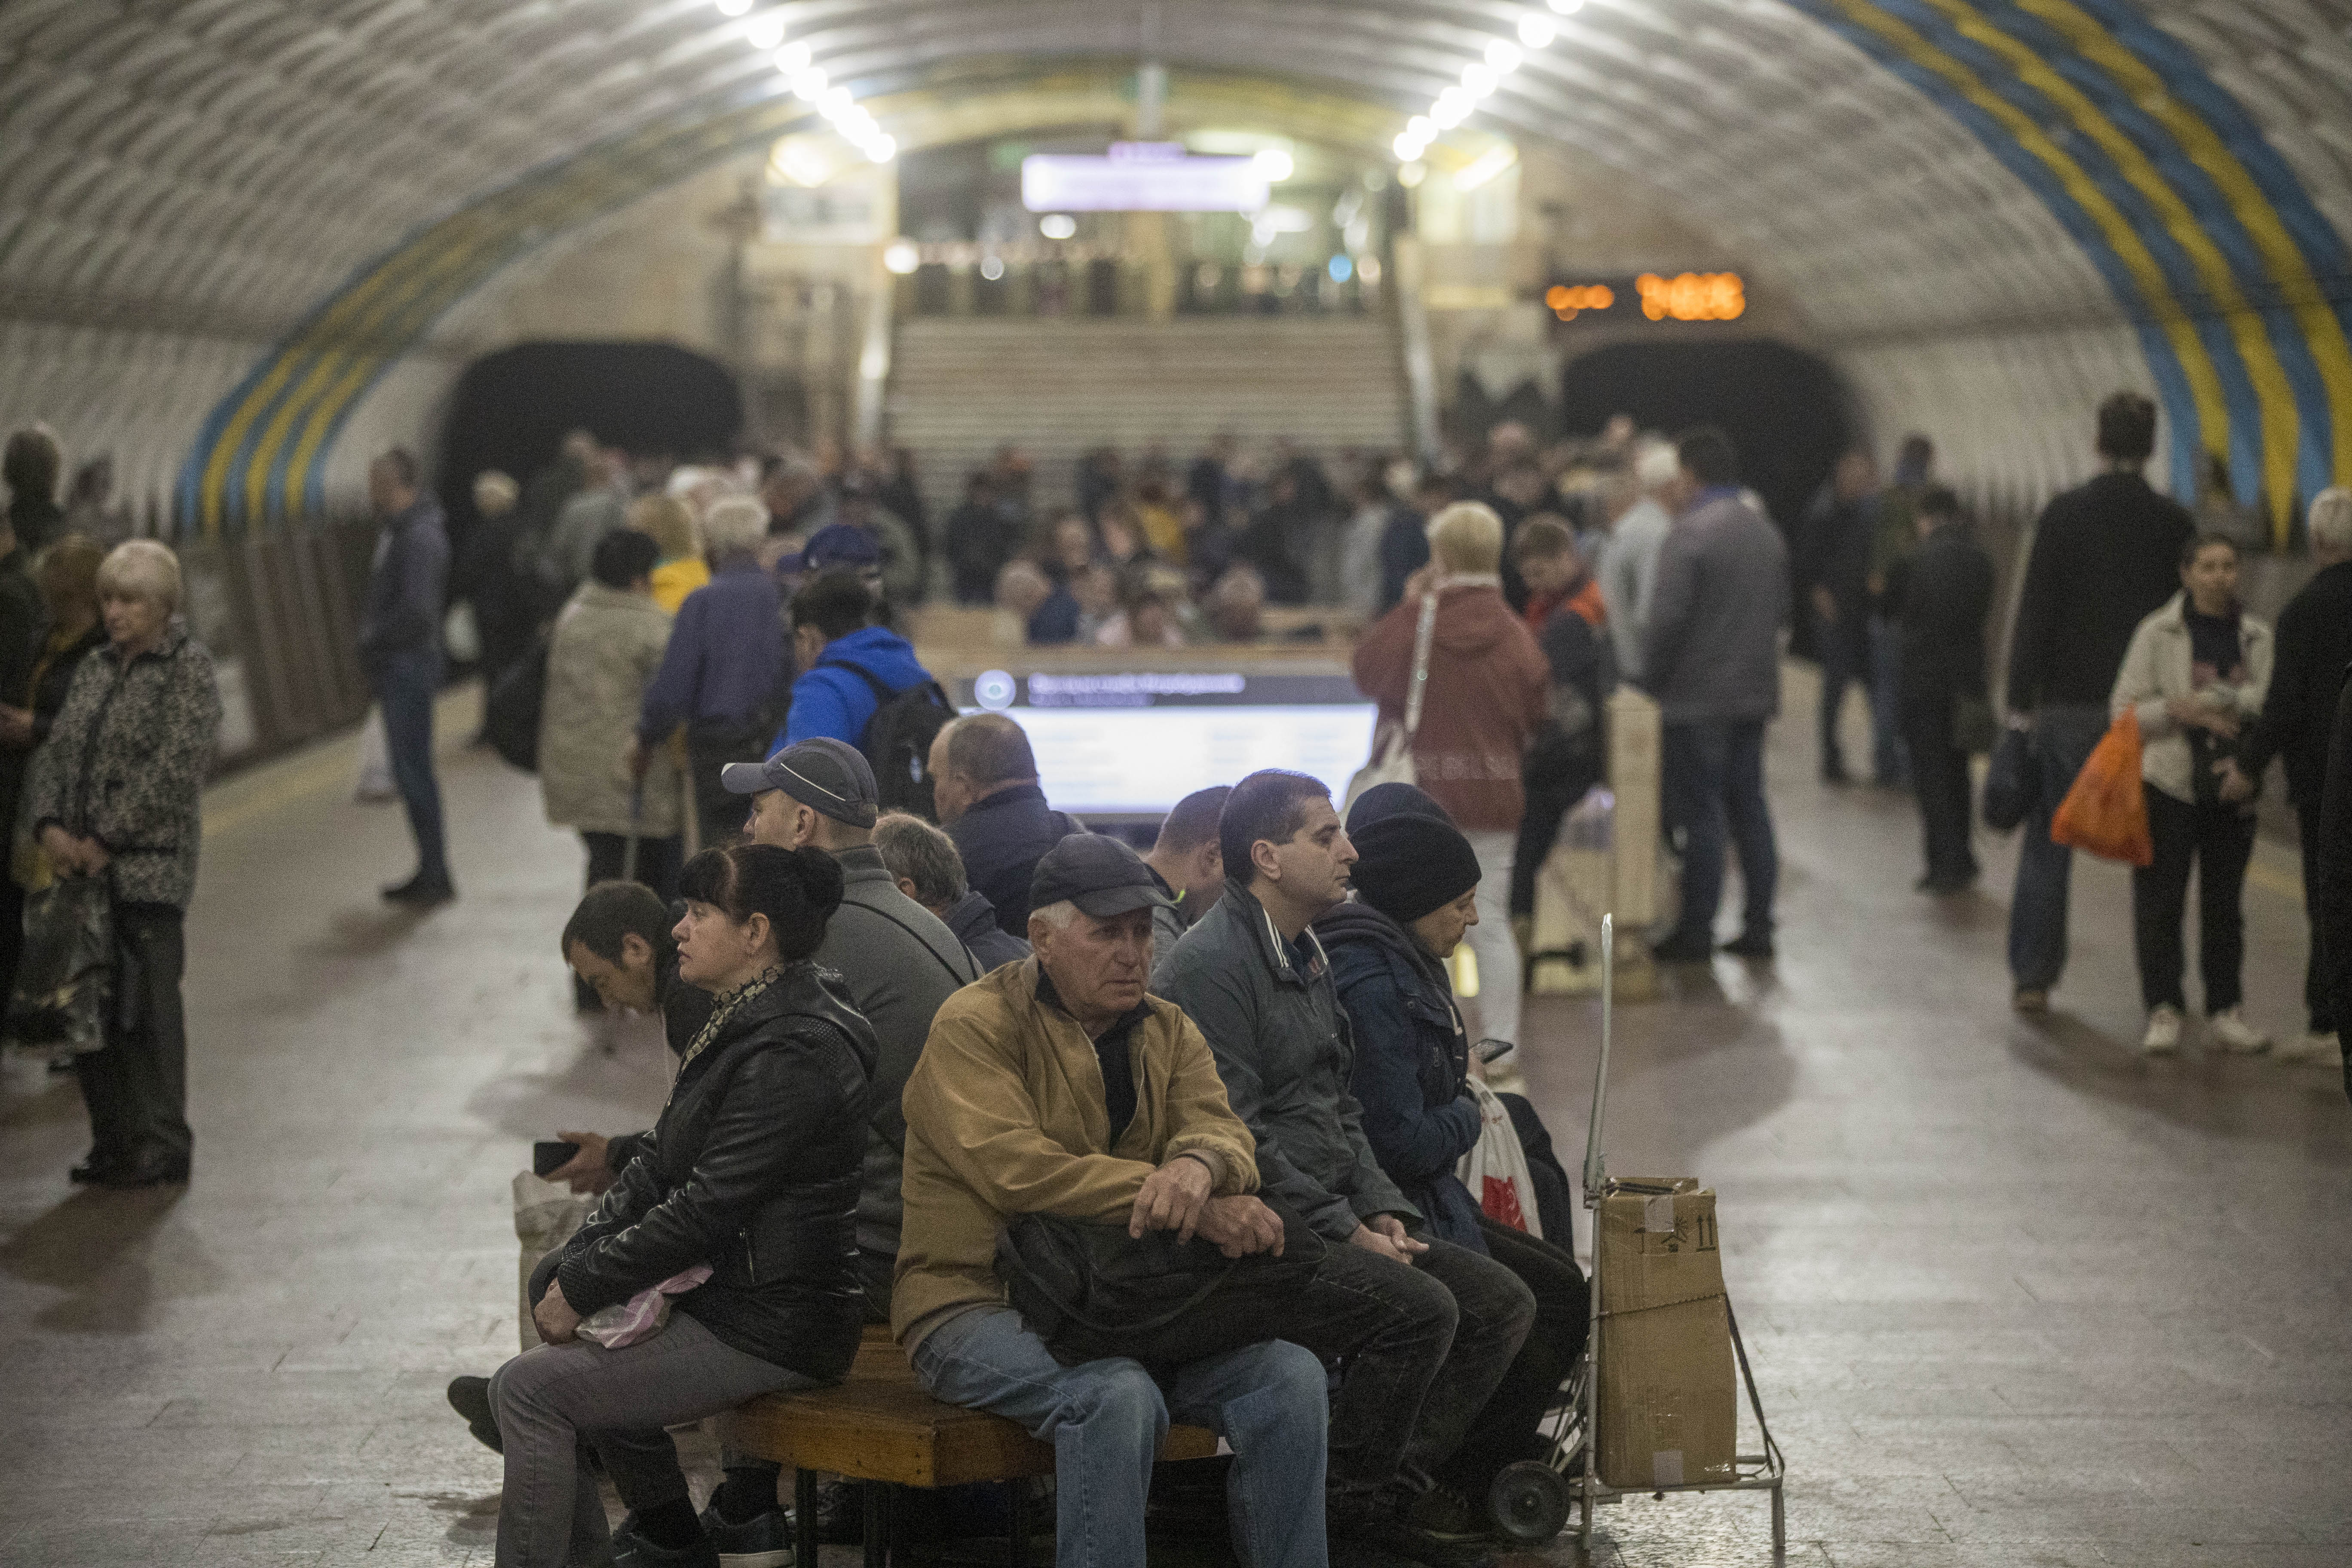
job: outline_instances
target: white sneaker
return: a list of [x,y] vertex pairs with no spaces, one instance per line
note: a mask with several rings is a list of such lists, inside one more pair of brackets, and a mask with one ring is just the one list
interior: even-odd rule
[[2234,1007],[2209,1016],[2206,1021],[2206,1032],[2212,1044],[2222,1051],[2240,1054],[2259,1053],[2269,1048],[2271,1041],[2245,1022],[2242,1009]]
[[2141,1053],[2149,1056],[2171,1055],[2179,1049],[2182,1030],[2182,1014],[2170,1005],[2159,1005],[2150,1010],[2146,1032],[2140,1045]]
[[2331,1033],[2306,1033],[2293,1040],[2280,1045],[2273,1052],[2274,1060],[2283,1063],[2335,1066],[2340,1062],[2341,1056],[2337,1035]]

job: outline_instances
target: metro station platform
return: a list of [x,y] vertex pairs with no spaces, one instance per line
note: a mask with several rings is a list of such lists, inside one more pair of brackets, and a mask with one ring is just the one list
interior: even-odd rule
[[[1624,1007],[1609,1154],[1617,1173],[1696,1173],[1718,1189],[1729,1286],[1790,1469],[1790,1561],[1847,1568],[2010,1564],[2342,1568],[2352,1546],[2352,1114],[2336,1072],[2201,1054],[2143,1063],[2123,872],[2084,862],[2075,879],[2074,961],[2048,1020],[2012,1016],[2001,952],[2012,843],[1990,845],[1983,891],[1940,903],[1915,895],[1916,821],[1900,797],[1817,784],[1807,695],[1793,689],[1770,756],[1784,868],[1780,962],[1683,972],[1658,1005]],[[0,1091],[0,1564],[488,1563],[500,1469],[442,1402],[451,1374],[490,1372],[517,1342],[509,1182],[536,1136],[642,1126],[661,1100],[665,1058],[650,1026],[576,1022],[554,941],[581,875],[576,843],[541,822],[535,784],[454,740],[470,726],[451,716],[444,774],[462,900],[422,917],[387,910],[375,889],[409,869],[398,807],[353,804],[348,742],[237,778],[214,793],[187,961],[196,1177],[187,1191],[109,1194],[68,1187],[86,1134],[73,1087],[19,1065]],[[1696,1568],[1769,1562],[1764,1500],[1752,1496],[1633,1502],[1604,1511],[1597,1563]],[[2292,854],[2265,844],[2249,892],[2251,1014],[2276,1035],[2298,1028],[2304,931]],[[1598,1014],[1591,1002],[1541,999],[1531,1007],[1530,1079],[1567,1158],[1580,1152]]]

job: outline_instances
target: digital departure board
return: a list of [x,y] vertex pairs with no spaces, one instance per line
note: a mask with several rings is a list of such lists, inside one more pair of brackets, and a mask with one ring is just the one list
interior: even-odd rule
[[1547,290],[1543,300],[1560,321],[1573,321],[1588,314],[1605,314],[1629,320],[1635,311],[1651,321],[1701,321],[1737,320],[1747,307],[1744,279],[1735,272],[1703,273],[1685,272],[1670,278],[1645,272],[1632,278],[1595,282],[1557,282]]

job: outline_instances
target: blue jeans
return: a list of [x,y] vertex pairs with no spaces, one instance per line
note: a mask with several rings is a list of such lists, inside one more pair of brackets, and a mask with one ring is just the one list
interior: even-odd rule
[[391,769],[418,848],[418,873],[427,880],[449,880],[441,803],[434,771],[434,705],[442,677],[442,662],[437,651],[425,647],[383,656],[370,670],[372,687],[383,716]]
[[1868,622],[1867,641],[1869,669],[1868,688],[1873,741],[1874,780],[1881,785],[1898,785],[1909,782],[1909,760],[1902,731],[1900,625],[1882,616],[1873,615]]
[[949,1320],[920,1342],[911,1359],[918,1380],[939,1399],[1005,1416],[1055,1447],[1058,1568],[1144,1568],[1144,1514],[1154,1458],[1172,1419],[1209,1427],[1226,1438],[1236,1454],[1227,1490],[1234,1548],[1246,1568],[1326,1568],[1325,1485],[1329,1397],[1323,1364],[1312,1352],[1285,1342],[1263,1342],[1153,1374],[1137,1361],[1117,1357],[1065,1367],[1011,1308],[977,1308]]
[[2072,848],[2051,840],[2052,818],[2111,721],[2104,709],[2086,706],[2053,706],[2036,713],[2031,734],[2037,795],[2023,827],[2008,933],[2008,957],[2014,984],[2018,989],[2047,990],[2057,984],[2067,958],[2067,921]]
[[1773,931],[1772,910],[1777,879],[1777,851],[1765,794],[1763,772],[1764,721],[1710,721],[1665,724],[1663,734],[1663,805],[1667,828],[1684,833],[1680,917],[1669,943],[1710,942],[1725,876],[1726,826],[1737,849],[1745,893],[1743,935],[1768,939]]

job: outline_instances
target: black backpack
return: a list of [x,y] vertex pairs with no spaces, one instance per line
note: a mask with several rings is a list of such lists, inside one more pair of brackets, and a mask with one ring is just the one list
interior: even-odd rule
[[541,628],[529,650],[492,679],[486,700],[482,731],[484,738],[502,759],[525,772],[537,773],[541,726],[549,670],[551,628]]
[[927,766],[933,740],[957,716],[941,686],[929,678],[895,693],[869,671],[845,660],[819,667],[841,668],[858,676],[871,689],[878,705],[860,737],[859,747],[875,773],[881,810],[908,811],[928,820],[935,819],[934,783]]

